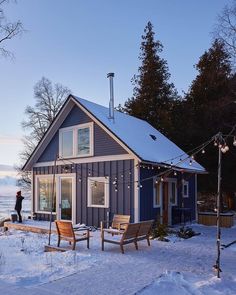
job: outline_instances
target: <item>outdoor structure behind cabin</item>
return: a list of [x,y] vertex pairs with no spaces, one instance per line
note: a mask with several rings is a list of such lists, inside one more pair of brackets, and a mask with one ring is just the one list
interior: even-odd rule
[[[70,94],[57,116],[23,168],[26,171],[32,171],[32,212],[37,219],[48,220],[52,209],[54,219],[71,220],[75,223],[98,226],[101,220],[105,220],[115,214],[131,215],[131,222],[135,222],[157,218],[162,222],[168,224],[179,223],[182,216],[196,219],[197,184],[197,173],[205,173],[204,168],[194,161],[189,162],[189,156],[148,123],[144,121],[114,110],[113,117],[109,116],[109,108],[94,103]],[[54,197],[52,195],[54,183]]]

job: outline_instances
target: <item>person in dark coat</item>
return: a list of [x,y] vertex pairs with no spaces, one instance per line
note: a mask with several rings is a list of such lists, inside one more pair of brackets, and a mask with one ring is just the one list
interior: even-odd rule
[[25,198],[21,195],[21,191],[18,191],[16,194],[16,200],[15,209],[17,212],[19,219],[19,223],[22,223],[21,208],[22,210],[22,200]]

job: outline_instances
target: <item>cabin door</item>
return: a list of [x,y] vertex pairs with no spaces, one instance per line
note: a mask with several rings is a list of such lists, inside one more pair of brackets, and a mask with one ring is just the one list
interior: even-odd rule
[[168,182],[163,182],[163,200],[162,204],[163,220],[163,224],[167,224],[168,226],[169,220],[169,201],[168,186]]
[[59,176],[59,215],[58,213],[59,219],[66,220],[70,220],[74,223],[76,222],[75,217],[75,176]]

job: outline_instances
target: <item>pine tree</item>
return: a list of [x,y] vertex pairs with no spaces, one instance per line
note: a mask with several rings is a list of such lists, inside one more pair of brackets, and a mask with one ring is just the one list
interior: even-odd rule
[[[220,131],[224,134],[228,133],[236,122],[235,119],[236,115],[235,94],[234,78],[232,76],[232,72],[230,64],[230,58],[222,41],[215,40],[209,50],[202,55],[196,67],[198,74],[196,78],[193,82],[186,97],[185,108],[185,113],[188,113],[189,122],[183,122],[187,128],[183,129],[186,133],[182,140],[191,142],[189,149],[197,146],[207,140]],[[198,156],[198,160],[207,170],[209,174],[201,179],[200,185],[203,190],[216,191],[217,173],[217,149],[211,145],[206,154]],[[222,186],[225,191],[235,190],[233,178],[236,176],[236,169],[235,160],[230,153],[223,156]]]
[[167,62],[160,57],[163,47],[160,41],[154,39],[153,25],[149,21],[143,35],[140,49],[141,51],[139,58],[142,63],[138,70],[138,75],[133,76],[132,82],[134,86],[133,97],[126,101],[124,109],[129,114],[145,120],[149,122],[153,126],[163,133],[167,135],[171,128],[171,117],[170,115],[173,99],[177,96],[173,84],[168,82],[170,76],[168,69]]

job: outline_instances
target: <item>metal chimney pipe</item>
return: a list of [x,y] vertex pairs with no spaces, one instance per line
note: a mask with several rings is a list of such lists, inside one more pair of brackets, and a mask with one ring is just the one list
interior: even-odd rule
[[110,94],[109,109],[109,119],[114,119],[114,92],[113,83],[114,73],[108,73],[107,76],[108,79],[109,77],[110,87]]

